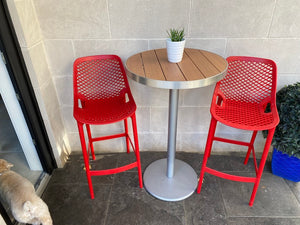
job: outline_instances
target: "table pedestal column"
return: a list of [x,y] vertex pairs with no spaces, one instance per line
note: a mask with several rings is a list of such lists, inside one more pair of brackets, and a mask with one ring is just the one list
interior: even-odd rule
[[167,201],[177,201],[182,200],[188,197],[193,194],[197,186],[197,176],[194,170],[191,166],[184,162],[180,160],[175,159],[176,145],[177,123],[178,105],[179,89],[171,89],[169,95],[169,114],[168,137],[168,158],[158,160],[150,164],[146,169],[144,173],[144,185],[147,191],[151,194],[159,199]]

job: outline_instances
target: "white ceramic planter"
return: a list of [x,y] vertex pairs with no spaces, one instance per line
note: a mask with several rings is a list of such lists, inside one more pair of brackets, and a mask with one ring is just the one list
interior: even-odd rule
[[167,39],[167,51],[168,61],[173,63],[177,63],[181,61],[182,60],[185,44],[185,38],[183,41],[177,42],[172,42],[171,39]]

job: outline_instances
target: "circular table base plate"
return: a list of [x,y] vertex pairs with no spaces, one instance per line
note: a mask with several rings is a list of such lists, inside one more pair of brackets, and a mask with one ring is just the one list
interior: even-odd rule
[[167,177],[167,159],[160,159],[150,164],[146,169],[144,173],[144,184],[145,188],[150,194],[159,199],[166,201],[179,201],[184,199],[188,197],[193,194],[197,186],[198,182],[197,176],[194,170],[191,166],[184,162],[180,160],[175,159],[174,166],[174,175],[171,179]]

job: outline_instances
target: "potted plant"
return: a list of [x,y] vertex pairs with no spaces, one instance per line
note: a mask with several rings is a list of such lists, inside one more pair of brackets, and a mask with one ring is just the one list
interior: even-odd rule
[[277,92],[276,97],[276,104],[280,119],[280,122],[276,128],[272,142],[274,148],[272,156],[272,173],[279,176],[292,181],[296,182],[300,182],[300,82],[286,86]]
[[172,28],[168,31],[167,32],[169,37],[167,40],[167,49],[168,61],[174,63],[180,62],[182,59],[184,50],[185,42],[184,35],[185,37],[184,28],[180,29],[176,29]]

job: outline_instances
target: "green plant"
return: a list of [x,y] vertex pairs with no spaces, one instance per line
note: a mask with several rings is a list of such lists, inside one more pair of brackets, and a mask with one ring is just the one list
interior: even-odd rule
[[184,30],[184,28],[180,29],[176,29],[172,28],[168,31],[167,32],[167,33],[172,42],[178,42],[183,40],[185,35]]
[[279,113],[280,121],[276,128],[272,142],[273,145],[277,150],[300,159],[300,82],[285,86],[277,92],[276,97],[276,102],[278,113]]

